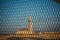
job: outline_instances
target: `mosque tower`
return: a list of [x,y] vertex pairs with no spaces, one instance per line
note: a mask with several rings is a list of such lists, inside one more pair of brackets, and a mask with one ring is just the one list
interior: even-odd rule
[[33,29],[32,24],[32,18],[31,15],[28,21],[29,25],[28,23],[28,29],[31,34]]
[[33,33],[32,30],[33,30],[32,23],[32,17],[29,17],[28,22],[28,29],[22,29],[16,32],[16,34],[32,34]]

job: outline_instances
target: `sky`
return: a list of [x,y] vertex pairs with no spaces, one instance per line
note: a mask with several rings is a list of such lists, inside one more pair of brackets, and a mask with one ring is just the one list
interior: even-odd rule
[[51,0],[1,0],[0,3],[0,34],[14,34],[19,30],[24,28],[28,28],[28,20],[31,15],[33,22],[33,31],[46,32],[53,32],[51,31],[55,32],[59,32],[60,30],[60,4],[55,2]]

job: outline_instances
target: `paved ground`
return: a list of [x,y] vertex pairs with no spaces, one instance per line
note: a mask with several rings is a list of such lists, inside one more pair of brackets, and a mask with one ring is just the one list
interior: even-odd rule
[[[49,39],[45,39],[45,37],[41,38],[43,37],[37,37],[39,38],[35,37],[23,37],[16,35],[0,35],[0,40],[49,40],[50,37],[46,37]],[[52,39],[50,40],[60,40],[60,39],[59,39],[60,37],[59,38],[57,36],[58,39],[54,38],[56,39]],[[35,34],[35,36],[36,36],[36,35]],[[52,38],[52,37],[51,36],[51,38]]]

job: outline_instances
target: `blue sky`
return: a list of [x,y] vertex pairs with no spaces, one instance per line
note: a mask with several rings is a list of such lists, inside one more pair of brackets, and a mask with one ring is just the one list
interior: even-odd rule
[[51,31],[60,31],[60,4],[53,2],[55,1],[49,0],[4,0],[0,1],[0,34],[7,34],[11,33],[15,34],[15,32],[23,28],[28,28],[28,20],[30,16],[32,17],[33,21],[33,30],[36,31],[42,32]]

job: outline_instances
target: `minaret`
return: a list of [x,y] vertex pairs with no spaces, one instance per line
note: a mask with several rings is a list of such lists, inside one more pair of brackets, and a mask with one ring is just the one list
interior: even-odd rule
[[33,31],[32,26],[32,17],[30,17],[28,21],[29,25],[28,24],[29,29],[28,29],[30,33],[32,33],[32,29]]

